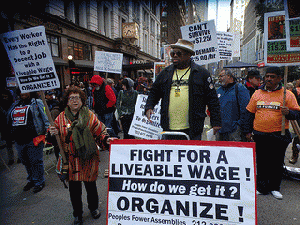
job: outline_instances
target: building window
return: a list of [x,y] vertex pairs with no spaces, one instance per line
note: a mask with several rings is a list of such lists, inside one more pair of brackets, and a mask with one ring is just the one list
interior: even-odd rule
[[162,38],[167,38],[168,34],[167,31],[162,31]]
[[103,31],[105,36],[110,37],[110,31],[109,33],[110,25],[110,14],[109,9],[105,6],[103,6],[103,13],[104,11],[103,15],[104,14],[103,18],[104,22],[104,29]]
[[58,57],[60,56],[59,45],[59,38],[55,36],[49,35],[47,33],[47,40],[51,53],[52,56],[54,57]]
[[68,54],[73,56],[73,59],[76,60],[91,60],[91,46],[89,45],[76,42],[68,40]]
[[147,34],[144,34],[144,52],[148,53],[148,38]]
[[167,28],[168,26],[168,22],[166,21],[162,21],[162,28]]
[[124,10],[126,12],[130,11],[129,10],[129,3],[126,1],[118,1],[118,2],[120,9]]

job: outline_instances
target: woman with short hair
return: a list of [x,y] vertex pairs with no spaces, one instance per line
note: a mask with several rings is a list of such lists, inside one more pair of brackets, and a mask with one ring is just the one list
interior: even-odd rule
[[73,208],[74,224],[82,224],[82,215],[83,213],[81,196],[82,192],[81,182],[83,181],[86,189],[88,206],[92,216],[95,219],[99,218],[101,214],[98,208],[98,196],[96,184],[96,180],[98,175],[99,159],[99,152],[97,144],[103,148],[107,148],[111,139],[108,134],[105,126],[97,117],[85,104],[86,100],[86,95],[79,87],[70,87],[66,92],[63,100],[66,106],[65,110],[55,119],[55,126],[50,126],[50,132],[52,135],[56,134],[60,135],[62,145],[67,159],[69,187],[70,197]]

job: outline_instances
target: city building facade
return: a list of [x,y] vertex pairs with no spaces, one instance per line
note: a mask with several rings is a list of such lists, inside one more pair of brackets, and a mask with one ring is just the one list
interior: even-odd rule
[[257,62],[258,56],[257,54],[260,40],[259,37],[259,32],[257,29],[257,20],[255,11],[255,7],[258,2],[258,0],[250,0],[246,7],[245,6],[244,19],[244,25],[242,41],[241,54],[241,60],[242,62],[251,63],[253,64]]
[[[99,74],[104,77],[111,77],[117,79],[125,75],[134,78],[144,75],[151,75],[151,70],[147,73],[145,69],[151,68],[154,61],[160,61],[160,50],[161,46],[160,31],[160,4],[155,1],[136,1],[132,0],[128,1],[98,1],[94,0],[84,1],[73,1],[51,0],[40,5],[45,11],[26,13],[18,12],[14,14],[9,18],[10,23],[9,30],[15,30],[24,29],[35,26],[41,25],[45,26],[47,38],[57,72],[61,80],[62,86],[72,83],[72,79],[79,79],[85,81],[89,80],[93,74]],[[93,71],[95,51],[103,51],[123,53],[123,75],[97,72]],[[135,31],[135,35],[129,37],[127,33],[132,32],[132,27]]]
[[186,15],[185,3],[181,0],[176,0],[178,1],[170,2],[164,2],[162,6],[161,23],[161,42],[163,46],[171,44],[176,43],[179,38],[182,38],[181,33],[180,27],[185,25]]

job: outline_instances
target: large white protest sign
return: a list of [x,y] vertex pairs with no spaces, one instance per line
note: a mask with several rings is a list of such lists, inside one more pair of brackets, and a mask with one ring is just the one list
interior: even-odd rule
[[218,31],[217,34],[218,43],[218,47],[220,58],[220,60],[232,60],[233,50],[233,46],[234,36],[232,33],[226,32],[222,32]]
[[22,93],[36,91],[53,89],[61,87],[58,79],[46,37],[45,30],[44,26],[39,26],[31,28],[22,30],[18,30],[0,34],[1,41],[3,43],[13,67],[18,84]]
[[175,224],[179,225],[222,224],[257,224],[256,213],[255,168],[255,143],[227,142],[184,141],[158,140],[117,140],[111,143],[110,155],[109,186],[107,214],[107,224],[120,224],[124,225],[141,224]]
[[189,41],[194,43],[195,56],[192,57],[192,60],[196,63],[200,65],[203,65],[219,61],[218,45],[215,26],[214,20],[210,20],[210,21],[198,23],[193,24],[181,27],[182,38]]
[[148,97],[149,96],[140,94],[137,99],[135,107],[135,111],[133,119],[129,130],[129,134],[139,138],[148,139],[159,139],[159,135],[163,130],[160,125],[160,117],[161,101],[155,107],[153,110],[154,114],[151,115],[151,121],[153,122],[148,121],[147,117],[144,114],[144,108]]
[[113,73],[121,74],[122,72],[122,67],[123,55],[122,53],[118,53],[101,51],[95,51],[94,71],[106,72]]

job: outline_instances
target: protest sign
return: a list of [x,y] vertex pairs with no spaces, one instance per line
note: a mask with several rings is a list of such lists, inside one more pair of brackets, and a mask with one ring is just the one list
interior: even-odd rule
[[154,114],[153,113],[151,117],[152,123],[150,122],[144,114],[144,110],[145,106],[148,96],[140,94],[141,95],[138,95],[135,107],[135,111],[133,119],[129,130],[129,134],[139,138],[148,139],[158,139],[160,134],[163,130],[160,125],[160,117],[161,101],[155,107],[153,110]]
[[287,38],[287,50],[290,51],[300,51],[300,12],[298,8],[299,1],[293,0],[284,0],[285,20],[286,18],[285,26]]
[[256,211],[255,170],[255,143],[227,142],[187,141],[163,140],[117,140],[111,143],[110,159],[109,185],[107,215],[107,224],[120,224],[124,225],[141,224],[175,224],[179,225],[212,224],[216,225],[227,224],[257,224]]
[[172,60],[170,55],[171,49],[172,49],[170,45],[164,45],[163,47],[164,55],[163,62],[164,60],[165,64],[166,67],[172,64]]
[[219,32],[218,30],[217,34],[218,44],[218,48],[219,52],[220,60],[232,60],[233,48],[234,35],[232,33],[226,32]]
[[122,68],[123,54],[121,53],[117,53],[101,51],[95,51],[94,71],[106,72],[113,73],[121,74],[122,72]]
[[7,52],[9,58],[13,67],[16,78],[19,86],[22,93],[44,90],[55,89],[60,87],[59,79],[58,79],[46,37],[45,30],[44,26],[39,26],[31,28],[22,30],[18,30],[0,34],[1,40]]
[[233,56],[231,57],[240,57],[240,33],[234,33],[233,36],[234,34],[234,39],[232,49],[233,47]]
[[192,56],[192,60],[196,63],[200,65],[203,65],[219,61],[218,44],[214,20],[210,20],[205,22],[197,23],[181,27],[182,38],[189,41],[194,43],[195,56]]
[[153,82],[155,82],[156,78],[163,69],[167,67],[165,62],[154,62],[154,69]]
[[300,63],[300,52],[291,51],[287,51],[287,38],[285,30],[285,11],[275,11],[277,12],[265,13],[264,21],[265,45],[264,51],[265,59],[265,66],[287,66],[291,65],[292,66],[296,65]]

